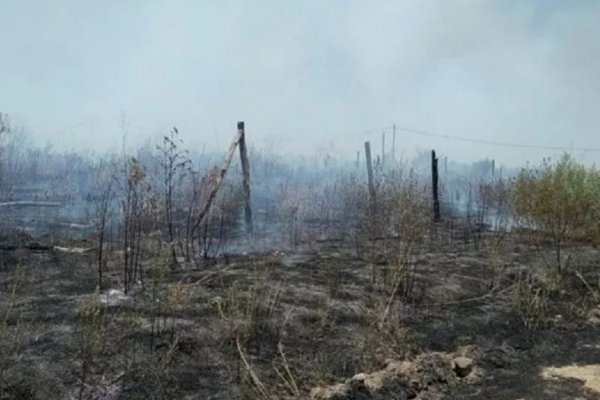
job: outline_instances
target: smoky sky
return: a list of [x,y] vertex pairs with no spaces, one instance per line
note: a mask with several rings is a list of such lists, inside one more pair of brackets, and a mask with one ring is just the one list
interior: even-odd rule
[[[188,146],[223,150],[234,133],[237,120],[245,120],[251,145],[274,152],[310,154],[324,150],[351,159],[367,139],[380,149],[381,128],[390,125],[467,138],[569,148],[600,148],[600,75],[600,1],[515,0],[511,1],[396,1],[299,1],[61,1],[57,0],[23,1],[0,0],[0,111],[7,113],[39,143],[51,142],[56,148],[82,150],[120,148],[124,131],[128,146],[136,146],[176,125]],[[395,142],[399,156],[433,148],[452,158],[469,161],[491,156],[504,163],[516,164],[556,155],[553,151],[502,147],[421,136],[399,131]],[[573,154],[587,162],[600,161],[600,153],[578,150]]]

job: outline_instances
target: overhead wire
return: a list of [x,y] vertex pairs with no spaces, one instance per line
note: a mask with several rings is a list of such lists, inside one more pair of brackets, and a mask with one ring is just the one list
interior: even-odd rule
[[600,152],[600,148],[582,147],[567,147],[559,146],[539,145],[519,143],[496,141],[491,140],[470,138],[452,135],[434,133],[426,131],[392,125],[384,128],[377,128],[356,132],[355,135],[361,135],[380,132],[387,132],[394,129],[397,131],[405,132],[428,137],[433,137],[451,140],[488,145],[516,148],[520,148],[544,150],[565,151],[570,152],[574,151],[593,152]]

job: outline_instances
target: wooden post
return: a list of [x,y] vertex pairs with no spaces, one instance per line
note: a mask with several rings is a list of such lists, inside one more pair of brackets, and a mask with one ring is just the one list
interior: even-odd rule
[[368,184],[371,202],[374,203],[376,194],[375,192],[373,172],[373,168],[371,156],[370,143],[369,141],[365,141],[365,152],[367,169],[368,179]]
[[244,208],[245,214],[246,230],[248,235],[253,235],[253,227],[251,203],[250,174],[250,166],[247,153],[247,148],[245,140],[245,125],[243,121],[239,121],[237,126],[239,137],[239,147],[241,162],[243,177],[243,186],[245,206]]
[[432,181],[433,203],[433,211],[434,215],[433,222],[440,222],[441,220],[440,208],[438,188],[438,159],[436,156],[435,150],[432,150]]

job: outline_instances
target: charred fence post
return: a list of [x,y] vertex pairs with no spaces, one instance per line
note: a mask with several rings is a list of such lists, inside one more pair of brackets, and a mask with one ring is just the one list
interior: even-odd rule
[[246,230],[248,235],[253,235],[253,227],[251,203],[250,174],[250,166],[248,158],[246,142],[245,141],[245,125],[243,121],[239,121],[237,126],[239,137],[239,147],[241,162],[243,177],[243,186],[245,206],[244,210],[245,212],[245,216]]
[[435,150],[432,150],[432,183],[433,205],[433,215],[434,213],[433,221],[437,223],[441,221],[440,206],[439,200],[438,183],[438,159],[436,156]]

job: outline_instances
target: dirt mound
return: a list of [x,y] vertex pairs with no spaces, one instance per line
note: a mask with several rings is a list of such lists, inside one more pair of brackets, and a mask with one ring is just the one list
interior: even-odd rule
[[314,388],[309,397],[313,400],[367,400],[404,399],[433,400],[452,399],[451,389],[464,379],[474,378],[477,374],[476,361],[472,356],[474,352],[465,349],[458,354],[436,353],[426,353],[419,356],[414,361],[390,362],[382,370],[367,374],[361,373],[340,384],[328,387]]

